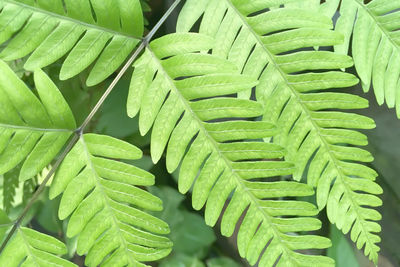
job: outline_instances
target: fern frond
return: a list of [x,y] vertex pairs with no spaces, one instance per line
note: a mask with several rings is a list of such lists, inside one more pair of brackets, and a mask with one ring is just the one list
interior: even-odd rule
[[1,10],[0,17],[0,43],[9,42],[0,54],[0,58],[8,61],[24,57],[31,53],[24,67],[28,70],[35,70],[51,64],[68,54],[61,68],[60,79],[65,80],[78,74],[94,63],[86,82],[88,86],[96,85],[112,74],[123,62],[139,42],[144,30],[141,5],[139,0],[56,0],[52,1],[34,0],[2,0],[0,6]]
[[[256,91],[257,100],[266,105],[263,120],[276,124],[278,130],[272,141],[288,149],[286,159],[294,163],[296,167],[294,178],[299,181],[303,175],[307,177],[308,184],[317,188],[317,202],[320,209],[326,206],[329,220],[345,233],[352,229],[351,237],[360,249],[365,245],[365,254],[376,262],[379,248],[376,244],[381,240],[375,233],[380,231],[380,226],[375,222],[381,218],[380,213],[370,208],[381,205],[381,200],[374,195],[382,193],[382,189],[374,182],[377,172],[359,163],[373,161],[370,153],[354,146],[367,145],[367,137],[353,129],[368,129],[376,127],[373,120],[363,116],[338,110],[358,109],[368,107],[366,99],[346,93],[339,93],[329,89],[347,87],[357,84],[358,78],[337,69],[353,66],[350,57],[326,51],[314,51],[312,47],[339,45],[344,40],[340,33],[331,31],[332,23],[330,19],[319,14],[317,8],[304,9],[302,5],[310,1],[296,1],[298,8],[291,7],[292,1],[278,0],[262,1],[222,0],[207,0],[199,1],[189,0],[183,8],[177,26],[179,31],[188,31],[201,16],[200,31],[216,39],[213,54],[226,58],[235,64],[243,73],[259,79]],[[250,90],[242,97],[250,97]],[[197,10],[192,13],[188,10]]]
[[62,258],[56,255],[63,255],[67,253],[67,248],[63,243],[55,238],[38,232],[29,228],[21,227],[17,231],[4,250],[0,255],[0,266],[14,267],[23,266],[48,266],[71,267],[77,267],[77,265]]
[[0,60],[0,170],[0,174],[4,174],[23,162],[19,177],[20,181],[24,181],[33,177],[49,164],[57,154],[71,135],[76,126],[74,118],[71,111],[60,92],[48,77],[40,70],[34,73],[34,78],[36,87],[39,98],[24,84],[10,68],[6,63]]
[[59,218],[63,220],[70,216],[67,232],[68,237],[78,236],[77,252],[81,255],[86,254],[85,264],[90,267],[100,266],[147,266],[139,262],[153,261],[164,257],[170,253],[172,244],[169,239],[160,235],[169,233],[169,228],[167,224],[142,210],[158,211],[162,209],[162,201],[139,187],[144,186],[154,185],[154,176],[146,171],[113,159],[139,159],[143,154],[138,148],[123,141],[106,136],[93,134],[84,134],[63,161],[54,178],[50,191],[50,199],[62,194],[59,211]]
[[[278,261],[278,265],[291,266],[304,266],[309,265],[328,266],[333,265],[333,261],[326,257],[301,254],[298,250],[313,248],[325,248],[330,246],[330,241],[322,237],[311,235],[302,235],[298,232],[320,229],[320,223],[318,219],[308,217],[316,214],[317,210],[313,205],[305,202],[284,199],[290,197],[313,195],[313,190],[307,185],[291,181],[278,181],[271,177],[292,174],[293,164],[284,161],[264,160],[281,158],[285,151],[278,145],[262,142],[261,138],[270,137],[276,131],[272,123],[248,120],[263,114],[262,105],[254,101],[231,97],[240,92],[249,90],[258,83],[251,76],[239,74],[237,68],[228,61],[206,53],[195,53],[199,51],[207,51],[213,47],[214,39],[203,35],[186,33],[165,36],[152,42],[140,59],[135,63],[127,106],[129,116],[135,116],[140,110],[139,121],[141,134],[145,134],[153,127],[151,135],[151,154],[154,162],[158,162],[166,147],[166,159],[168,172],[173,172],[181,162],[179,177],[179,192],[186,193],[193,187],[192,195],[193,207],[198,210],[205,206],[205,220],[208,225],[214,226],[222,214],[221,233],[226,236],[232,236],[236,226],[240,224],[238,235],[239,254],[253,264],[259,261],[259,266],[272,266]],[[244,221],[239,223],[239,219],[243,215]],[[224,212],[222,207],[229,202]]]
[[[372,82],[373,88],[378,104],[381,105],[385,102],[389,108],[396,108],[397,117],[400,118],[400,10],[400,1],[376,0],[371,1],[365,5],[363,0],[341,0],[340,15],[338,19],[335,30],[345,35],[345,43],[335,46],[335,51],[342,54],[348,54],[350,41],[352,37],[352,46],[351,50],[354,59],[355,67],[360,78],[365,92],[369,91]],[[335,2],[337,6],[340,2],[336,0],[330,2]]]

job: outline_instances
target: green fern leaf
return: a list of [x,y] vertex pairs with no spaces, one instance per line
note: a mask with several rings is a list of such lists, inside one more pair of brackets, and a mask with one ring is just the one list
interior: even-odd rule
[[60,92],[48,77],[39,69],[34,75],[37,92],[40,99],[19,79],[6,63],[0,60],[0,174],[3,174],[11,170],[23,161],[19,177],[20,181],[24,181],[33,177],[49,164],[57,154],[71,135],[76,126],[72,113]]
[[[329,220],[345,233],[351,231],[351,239],[357,243],[358,248],[365,246],[365,254],[376,262],[379,248],[376,244],[381,240],[375,233],[380,231],[380,226],[375,222],[381,218],[378,212],[370,208],[381,205],[381,200],[374,194],[380,194],[383,190],[373,181],[377,175],[375,171],[359,163],[373,161],[370,153],[354,146],[367,145],[367,136],[351,129],[368,129],[376,127],[373,120],[363,116],[336,110],[366,108],[369,104],[365,99],[346,93],[335,92],[330,89],[353,86],[359,81],[353,75],[336,70],[352,66],[352,61],[350,57],[325,51],[313,51],[312,47],[339,45],[344,41],[340,33],[331,31],[332,23],[330,19],[319,14],[319,7],[313,1],[291,1],[279,0],[263,1],[227,0],[221,1],[213,0],[193,1],[189,0],[183,8],[177,26],[179,31],[188,31],[201,16],[200,32],[216,38],[212,53],[231,61],[245,74],[258,78],[260,82],[256,89],[257,100],[266,105],[263,120],[276,124],[278,129],[273,141],[287,149],[286,159],[294,163],[296,167],[294,177],[297,181],[306,175],[308,184],[317,187],[317,202],[320,210],[326,206]],[[248,99],[251,90],[241,96]],[[196,12],[189,12],[197,5]],[[305,9],[306,4],[311,8]]]
[[38,183],[36,177],[35,178],[24,181],[22,187],[22,194],[23,192],[22,199],[22,204],[25,205],[26,205],[31,198],[34,193],[35,192],[38,185]]
[[141,158],[142,153],[138,148],[123,141],[106,136],[91,134],[84,134],[63,161],[54,178],[50,191],[50,199],[62,193],[59,213],[59,217],[63,220],[70,216],[67,232],[68,237],[78,236],[77,252],[81,255],[86,254],[85,264],[90,267],[100,266],[147,266],[139,262],[153,261],[164,257],[170,253],[172,244],[169,239],[160,235],[169,233],[168,224],[156,218],[141,210],[158,211],[162,209],[162,201],[139,187],[154,185],[154,176],[147,172],[128,164],[111,159],[111,158],[128,160]]
[[31,53],[24,67],[29,70],[35,70],[51,64],[68,54],[61,68],[60,79],[65,80],[78,74],[94,62],[94,65],[87,80],[87,85],[92,86],[98,84],[112,74],[123,62],[139,42],[143,32],[143,18],[140,0],[54,0],[50,1],[38,0],[2,0],[0,6],[1,10],[0,17],[0,43],[9,42],[0,54],[0,58],[8,61],[24,57]]
[[[373,87],[377,102],[380,106],[385,102],[389,108],[396,108],[397,116],[400,119],[400,36],[399,32],[400,28],[400,1],[374,0],[365,5],[363,0],[341,0],[340,13],[336,26],[336,31],[343,33],[345,37],[345,43],[335,46],[335,51],[342,54],[348,54],[350,41],[352,37],[352,53],[356,69],[362,83],[363,88],[365,92],[369,91],[372,82]],[[339,1],[332,1],[338,7]]]
[[[299,232],[320,229],[320,220],[308,217],[316,214],[318,210],[312,205],[303,201],[285,200],[286,197],[292,197],[312,195],[314,191],[307,185],[291,181],[276,181],[271,177],[292,174],[293,165],[284,161],[270,160],[283,157],[284,151],[280,146],[263,142],[261,138],[270,137],[276,132],[272,123],[248,120],[263,114],[262,105],[256,102],[228,96],[250,89],[257,84],[251,76],[239,74],[234,64],[206,53],[195,53],[199,51],[207,51],[213,47],[214,39],[204,35],[185,33],[168,35],[154,41],[135,64],[127,107],[129,116],[134,116],[140,111],[139,120],[140,130],[143,135],[152,127],[151,140],[151,154],[154,162],[158,161],[166,148],[166,159],[168,172],[173,172],[181,162],[179,177],[179,191],[184,194],[193,188],[192,195],[193,207],[198,210],[205,206],[205,220],[208,225],[214,226],[222,213],[221,231],[224,236],[231,236],[242,214],[245,218],[240,224],[238,235],[238,246],[240,255],[254,265],[260,257],[260,266],[273,266],[276,261],[285,266],[332,266],[334,261],[326,257],[301,254],[297,250],[313,248],[325,248],[330,246],[330,241],[322,237],[311,235],[300,235]],[[230,197],[230,201],[224,212],[223,207]]]
[[3,177],[3,208],[5,212],[9,212],[9,211],[13,206],[16,193],[16,189],[17,189],[19,185],[19,181],[18,176],[19,178],[19,172],[20,168],[16,167],[9,172],[4,174]]
[[55,238],[38,232],[29,228],[21,227],[17,231],[4,250],[0,255],[0,266],[14,267],[23,266],[48,266],[71,267],[77,267],[77,265],[59,257],[56,255],[63,255],[67,253],[67,248],[63,243]]

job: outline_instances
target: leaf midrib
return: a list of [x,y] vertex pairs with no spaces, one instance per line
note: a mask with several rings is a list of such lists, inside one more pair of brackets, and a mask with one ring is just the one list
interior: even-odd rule
[[219,157],[223,159],[228,170],[234,175],[237,185],[241,188],[243,192],[247,192],[251,202],[254,202],[249,205],[254,205],[257,209],[263,216],[265,221],[270,225],[273,230],[274,239],[277,239],[282,249],[289,259],[292,259],[291,255],[294,251],[288,248],[283,241],[280,236],[283,232],[280,232],[272,221],[272,216],[266,213],[258,203],[259,199],[254,196],[245,185],[240,176],[231,165],[230,162],[223,154],[219,149],[218,143],[211,137],[207,131],[204,126],[204,122],[200,120],[194,111],[193,111],[188,102],[183,96],[172,79],[168,74],[160,62],[160,61],[149,47],[147,47],[153,60],[158,66],[158,70],[162,70],[164,77],[167,78],[176,94],[178,95],[181,102],[184,106],[185,111],[188,111],[199,126],[200,131],[205,135],[212,145],[212,148],[218,153]]
[[74,131],[69,129],[45,128],[34,127],[26,126],[15,125],[0,123],[0,128],[12,129],[21,130],[35,131],[42,132],[66,132],[71,133]]
[[12,4],[23,7],[24,8],[32,10],[34,12],[40,13],[56,18],[60,20],[67,21],[71,22],[75,24],[78,24],[86,28],[99,30],[99,31],[103,32],[107,32],[113,35],[114,36],[121,36],[126,37],[132,39],[140,40],[142,39],[141,35],[140,37],[132,35],[127,34],[123,32],[116,31],[105,27],[89,23],[82,21],[66,16],[65,16],[45,10],[19,2],[12,0],[4,0],[5,3]]
[[329,148],[329,146],[312,117],[310,112],[301,100],[300,95],[291,85],[291,83],[287,80],[286,75],[282,70],[274,59],[274,55],[268,50],[260,39],[259,35],[257,34],[247,22],[246,18],[241,14],[231,2],[230,0],[224,0],[227,2],[228,8],[231,8],[242,21],[243,25],[246,26],[253,35],[255,39],[258,43],[263,49],[266,53],[268,58],[268,64],[273,64],[274,68],[278,71],[282,79],[287,85],[285,88],[289,88],[291,93],[296,99],[298,103],[301,107],[304,113],[311,123],[312,126],[317,133],[321,140],[321,144],[327,152],[337,171],[338,175],[336,179],[339,180],[345,190],[345,194],[347,194],[351,202],[351,205],[354,209],[357,215],[357,219],[360,223],[362,227],[362,231],[366,237],[367,242],[371,249],[371,254],[373,250],[373,244],[369,238],[369,232],[365,228],[364,223],[364,219],[360,215],[359,210],[359,206],[354,203],[353,196],[351,195],[352,191],[348,187],[346,183],[343,179],[344,175],[340,169],[337,164],[337,160],[332,153]]
[[22,9],[11,18],[13,19],[11,19],[4,25],[3,26],[0,30],[2,31],[7,28],[7,26],[11,24],[14,20],[19,15],[21,14],[23,10]]

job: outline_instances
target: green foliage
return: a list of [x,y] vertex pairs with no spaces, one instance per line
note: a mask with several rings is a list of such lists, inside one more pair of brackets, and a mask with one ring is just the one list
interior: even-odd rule
[[[55,200],[50,200],[48,196],[49,187],[46,187],[45,191],[42,196],[42,204],[39,209],[35,217],[35,219],[39,225],[49,233],[58,234],[63,232],[63,222],[58,219],[59,198]],[[65,239],[66,242],[69,239]]]
[[210,249],[211,245],[217,240],[213,229],[206,225],[203,218],[198,214],[187,210],[182,202],[185,198],[178,191],[170,187],[165,186],[161,187],[155,187],[151,188],[150,192],[161,198],[164,204],[164,210],[153,214],[166,222],[167,222],[171,230],[169,237],[174,244],[173,251],[168,257],[161,261],[161,266],[167,265],[167,266],[175,264],[176,267],[184,264],[191,265],[187,262],[201,262],[207,255],[211,254]]
[[34,178],[35,179],[30,179],[23,182],[23,187],[22,204],[27,204],[30,199],[34,193],[36,189],[37,183],[36,179]]
[[[128,164],[114,160],[110,158],[130,160],[140,158],[142,153],[138,148],[123,141],[107,136],[91,134],[82,135],[78,142],[64,160],[55,176],[50,192],[50,199],[62,193],[59,216],[63,220],[70,216],[67,233],[70,238],[79,234],[77,252],[82,255],[87,253],[86,262],[88,266],[131,266],[146,266],[138,261],[154,261],[169,254],[172,244],[167,238],[160,236],[169,232],[168,224],[146,213],[143,209],[152,211],[162,209],[162,201],[139,187],[154,184],[154,175]],[[0,157],[0,167],[6,171],[12,168],[26,157],[19,174],[19,180],[24,181],[23,190],[24,202],[29,199],[37,184],[36,179],[28,179],[38,173],[53,160],[76,127],[72,113],[59,91],[43,71],[36,71],[34,77],[36,88],[40,99],[20,80],[4,62],[0,62],[1,102],[3,107],[1,119],[3,152]],[[17,228],[17,232],[1,254],[0,266],[18,266],[24,258],[27,265],[38,264],[43,267],[53,263],[59,266],[76,266],[51,254],[66,254],[65,246],[53,238],[36,232],[27,228]],[[13,179],[17,182],[7,183],[10,191],[4,194],[5,208],[10,209],[15,188],[18,184],[18,168],[3,176],[4,182]],[[23,146],[30,140],[30,145]],[[34,136],[31,142],[29,136]],[[12,262],[9,257],[15,257]]]
[[195,213],[191,213],[183,210],[180,214],[182,220],[176,224],[171,233],[171,239],[175,245],[174,246],[174,252],[194,256],[200,256],[216,239],[215,235],[211,228],[207,226],[204,222],[203,218],[199,215]]
[[11,221],[8,217],[6,212],[1,209],[0,210],[0,241],[3,241],[6,233],[7,233],[8,229],[10,225]]
[[[251,89],[257,83],[249,76],[239,74],[237,69],[232,63],[209,54],[195,52],[212,49],[214,42],[212,38],[202,35],[190,33],[180,33],[165,36],[152,42],[143,55],[135,64],[128,104],[128,114],[133,117],[140,109],[139,122],[140,130],[143,135],[153,126],[151,142],[151,154],[154,162],[158,161],[166,147],[167,170],[172,173],[181,162],[178,187],[181,193],[186,193],[193,185],[192,198],[193,207],[198,211],[207,203],[205,210],[205,219],[207,224],[213,227],[222,213],[221,231],[224,236],[231,236],[242,214],[244,219],[240,226],[238,236],[238,246],[240,255],[247,258],[251,264],[255,264],[266,245],[270,242],[260,261],[260,266],[271,266],[278,260],[281,264],[292,265],[304,265],[317,262],[321,266],[334,264],[329,258],[300,254],[295,250],[313,248],[327,248],[331,243],[322,237],[310,235],[302,235],[294,236],[287,233],[320,229],[320,223],[317,219],[305,217],[318,213],[314,206],[306,202],[278,200],[273,198],[304,196],[313,194],[313,190],[306,185],[288,181],[274,181],[271,177],[292,174],[293,165],[284,161],[268,161],[259,159],[274,159],[284,156],[284,151],[281,147],[257,140],[272,136],[276,131],[271,123],[248,120],[263,113],[262,105],[256,102],[227,96]],[[233,194],[225,211],[222,209],[232,193]],[[281,216],[290,216],[293,218],[278,218]]]
[[42,0],[1,0],[0,5],[0,25],[4,25],[0,31],[0,44],[9,41],[6,47],[0,54],[1,58],[8,61],[24,57],[31,53],[24,67],[28,70],[35,70],[49,65],[68,54],[62,66],[59,79],[64,80],[75,76],[94,63],[87,80],[87,85],[92,86],[101,82],[113,73],[123,62],[139,42],[143,32],[143,18],[140,0],[54,0],[50,1]]
[[[379,248],[376,244],[381,240],[375,233],[380,231],[380,226],[375,222],[381,218],[380,214],[367,206],[375,207],[381,205],[381,200],[373,195],[382,193],[382,189],[374,181],[377,175],[375,171],[359,163],[373,161],[371,153],[353,146],[368,144],[366,136],[352,129],[370,129],[375,127],[374,121],[361,115],[340,111],[368,107],[368,102],[360,97],[351,94],[335,92],[331,89],[347,87],[357,84],[358,80],[354,75],[334,70],[352,66],[352,61],[350,57],[325,51],[306,51],[307,48],[342,44],[343,38],[339,33],[328,30],[333,27],[331,20],[311,8],[306,9],[301,3],[287,3],[291,1],[258,1],[251,4],[247,1],[223,1],[205,0],[203,1],[188,1],[180,15],[177,28],[181,31],[188,31],[201,15],[200,32],[216,38],[212,53],[232,61],[245,74],[251,74],[260,79],[256,89],[257,100],[265,105],[263,120],[276,124],[278,130],[273,139],[274,143],[281,145],[287,149],[286,159],[294,163],[296,167],[294,178],[298,180],[305,176],[309,185],[317,188],[317,203],[320,210],[326,206],[329,220],[345,233],[352,229],[351,236],[359,249],[365,245],[365,254],[376,262]],[[287,4],[283,7],[264,11],[280,4]],[[196,12],[189,12],[197,4]],[[280,20],[285,16],[285,24]],[[242,97],[249,97],[249,92]]]
[[58,90],[52,82],[42,71],[38,70],[34,76],[36,88],[39,98],[28,88],[3,61],[0,61],[0,102],[1,106],[0,115],[0,174],[4,174],[23,162],[19,176],[19,181],[25,181],[32,178],[51,162],[71,135],[76,126],[72,113],[64,99]]
[[162,210],[162,201],[138,186],[148,186],[154,184],[154,176],[147,172],[128,164],[120,162],[113,159],[139,159],[143,154],[138,148],[123,141],[106,136],[85,133],[64,160],[56,174],[50,190],[50,199],[54,198],[62,193],[59,211],[59,217],[63,220],[70,216],[67,232],[68,237],[78,236],[77,251],[79,255],[87,254],[85,262],[87,266],[98,266],[101,262],[102,266],[147,266],[139,262],[157,260],[169,254],[172,244],[168,239],[159,235],[169,233],[169,228],[167,224],[142,210]]
[[17,230],[18,231],[13,237],[6,249],[0,254],[0,266],[14,267],[23,266],[49,266],[72,267],[76,267],[78,266],[68,261],[57,256],[66,254],[67,250],[64,244],[55,238],[38,232],[28,228],[22,227]]
[[[400,34],[400,3],[392,0],[185,0],[177,22],[177,33],[166,35],[154,41],[150,40],[173,9],[169,10],[145,38],[144,25],[155,23],[153,16],[160,13],[164,1],[128,0],[0,0],[0,58],[8,62],[0,61],[0,187],[2,202],[0,213],[0,241],[9,233],[0,249],[0,266],[76,266],[62,258],[87,266],[146,266],[147,262],[158,261],[158,266],[237,266],[236,262],[226,257],[230,246],[219,247],[223,239],[208,226],[219,225],[222,233],[237,250],[253,266],[326,266],[358,264],[349,237],[364,254],[377,264],[381,214],[373,208],[380,206],[382,189],[375,180],[379,174],[368,165],[374,157],[362,147],[368,144],[367,136],[361,130],[375,128],[374,120],[353,111],[368,108],[368,101],[349,92],[360,80],[343,70],[353,67],[353,59],[348,56],[350,43],[355,67],[365,92],[373,85],[378,104],[386,103],[400,115]],[[128,75],[117,85],[128,65],[111,81],[111,77],[136,46],[138,50],[131,58],[134,68],[130,84]],[[328,235],[316,215],[325,209],[330,222],[335,224]],[[162,187],[151,188],[156,178],[147,170],[160,176]],[[61,92],[53,82],[54,72],[59,75]],[[38,228],[55,235],[68,246],[53,237],[37,232]],[[332,19],[338,12],[339,18],[334,32]],[[204,209],[205,222],[192,208],[196,210]],[[191,204],[180,193],[191,193]],[[380,181],[386,192],[391,187]],[[176,180],[179,192],[171,188]],[[127,100],[127,116],[123,103]],[[76,122],[85,122],[78,128]]]
[[342,54],[348,54],[350,41],[352,40],[351,49],[357,72],[361,80],[362,85],[365,92],[369,91],[372,82],[373,87],[377,102],[381,106],[385,101],[389,108],[396,107],[397,117],[400,118],[400,22],[400,2],[387,0],[374,0],[365,5],[363,0],[330,0],[335,7],[335,10],[340,3],[340,16],[338,19],[335,30],[345,35],[344,43],[335,46],[335,52]]
[[349,266],[360,267],[355,256],[351,245],[343,234],[336,227],[332,225],[330,228],[330,237],[332,241],[333,245],[329,248],[327,252],[328,256],[336,260],[335,261],[337,266]]
[[19,185],[19,179],[18,179],[20,168],[19,169],[18,167],[13,169],[9,172],[3,175],[3,208],[5,212],[8,212],[13,206],[16,193],[16,189]]
[[160,264],[160,267],[171,267],[182,266],[201,267],[205,267],[205,266],[200,260],[195,257],[191,257],[183,254],[179,254],[179,255],[172,257],[164,261]]
[[207,261],[206,265],[195,257],[192,257],[184,255],[178,255],[173,257],[172,257],[167,260],[162,262],[159,266],[162,267],[178,267],[176,266],[183,267],[187,266],[196,267],[239,267],[240,265],[233,260],[229,258],[225,257],[213,258]]
[[229,258],[225,257],[220,257],[222,258],[215,258],[208,261],[207,262],[207,266],[210,267],[239,267],[240,265],[236,263],[236,262]]

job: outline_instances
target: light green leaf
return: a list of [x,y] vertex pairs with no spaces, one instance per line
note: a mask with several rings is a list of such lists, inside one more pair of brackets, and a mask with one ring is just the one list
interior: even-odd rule
[[35,85],[39,95],[40,99],[44,106],[50,118],[55,126],[62,128],[74,130],[76,127],[76,123],[71,110],[60,92],[55,85],[47,75],[43,71],[39,70],[34,73]]
[[96,30],[88,30],[85,34],[77,43],[68,56],[64,62],[60,71],[60,80],[66,80],[80,73],[90,65],[100,54],[105,46],[107,42],[111,37],[110,33],[103,32]]
[[6,63],[0,60],[0,103],[2,107],[0,114],[0,173],[4,174],[23,162],[19,176],[20,181],[25,181],[32,178],[36,175],[52,161],[65,144],[76,127],[75,120],[69,107],[62,95],[47,75],[39,69],[34,75],[34,79],[37,89],[39,97],[36,96],[11,69]]
[[93,155],[99,155],[105,157],[111,158],[132,159],[138,159],[142,157],[142,151],[136,147],[124,141],[119,140],[108,136],[93,134],[85,134],[85,142],[88,148],[89,152]]
[[[335,88],[349,87],[358,83],[358,79],[353,75],[336,70],[351,67],[351,58],[326,51],[317,51],[320,46],[334,46],[338,49],[347,47],[357,11],[371,9],[369,16],[377,15],[382,16],[398,5],[385,0],[374,0],[366,6],[357,0],[343,0],[341,6],[343,12],[342,21],[338,20],[336,32],[329,30],[333,26],[328,18],[321,16],[321,12],[327,14],[333,14],[340,1],[328,0],[321,9],[317,0],[301,1],[281,0],[267,1],[215,0],[203,0],[204,5],[196,4],[194,0],[188,0],[178,19],[179,31],[187,31],[193,27],[195,23],[200,23],[199,32],[216,39],[211,53],[226,58],[236,65],[242,74],[255,76],[259,81],[255,92],[258,101],[265,106],[263,120],[276,125],[276,134],[272,137],[273,142],[282,146],[287,150],[286,160],[294,162],[296,169],[293,176],[297,180],[307,177],[308,184],[317,187],[318,206],[322,208],[328,203],[328,215],[332,223],[342,224],[344,218],[348,219],[346,227],[354,225],[352,232],[360,247],[366,242],[365,254],[376,261],[378,236],[365,225],[370,224],[363,216],[364,211],[356,201],[359,193],[352,190],[346,182],[350,175],[356,174],[358,180],[370,179],[375,176],[374,171],[358,162],[372,160],[370,154],[361,149],[348,147],[348,145],[363,145],[367,143],[365,136],[350,129],[370,129],[375,127],[373,120],[353,113],[335,111],[339,109],[355,109],[367,107],[367,101],[344,93],[334,93]],[[376,44],[381,38],[374,33],[374,27],[363,25],[360,33],[359,52],[368,58],[375,55]],[[374,64],[372,72],[379,78],[382,89],[384,80],[391,81],[382,74],[388,65],[385,59],[391,51],[383,38],[381,44],[383,53],[376,56],[377,63],[361,63],[362,68]],[[333,201],[326,201],[336,191],[346,195]],[[238,95],[242,98],[250,98],[251,90]],[[261,260],[260,265],[272,265],[274,261]],[[188,8],[195,5],[200,9],[190,13]],[[371,31],[371,39],[366,40],[367,32]],[[337,210],[342,212],[329,215],[330,211]],[[350,203],[349,210],[340,207]],[[370,205],[375,206],[377,201],[371,201]],[[345,49],[342,49],[343,54],[347,54]],[[385,95],[380,93],[380,100]],[[252,257],[256,260],[256,252]],[[281,15],[285,17],[282,23]]]
[[1,5],[0,26],[0,43],[6,43],[5,48],[0,54],[0,58],[9,61],[22,58],[32,53],[25,64],[25,68],[29,70],[36,70],[52,64],[67,55],[61,69],[60,78],[63,80],[68,79],[82,72],[94,62],[94,66],[90,72],[87,82],[89,86],[95,85],[103,81],[113,73],[133,50],[140,40],[144,31],[144,22],[140,0],[120,0],[116,1],[110,0],[60,0],[46,1],[4,0]]
[[[239,230],[238,243],[240,255],[248,260],[250,264],[254,264],[261,258],[260,266],[271,266],[279,259],[280,264],[289,266],[306,265],[306,262],[320,263],[324,266],[329,266],[333,263],[331,259],[321,256],[305,255],[294,251],[305,248],[322,248],[330,246],[329,240],[323,237],[302,235],[296,239],[291,238],[288,229],[296,233],[305,229],[294,216],[313,216],[319,211],[313,206],[297,201],[277,200],[282,197],[313,195],[313,189],[307,185],[289,181],[273,182],[275,176],[290,175],[294,170],[293,164],[275,159],[284,157],[285,151],[281,146],[264,143],[261,138],[269,138],[276,133],[276,127],[272,123],[253,120],[264,112],[264,107],[254,101],[236,98],[238,94],[250,91],[257,83],[254,73],[245,75],[239,73],[240,68],[235,68],[233,63],[204,52],[210,50],[214,51],[215,41],[201,34],[187,33],[179,33],[165,36],[153,41],[135,65],[128,102],[128,114],[133,116],[140,110],[139,123],[141,133],[145,134],[153,127],[151,138],[151,155],[154,162],[158,161],[166,148],[167,170],[172,173],[180,166],[178,186],[180,192],[185,193],[192,189],[192,205],[197,211],[205,207],[205,217],[207,225],[214,226],[221,216],[221,233],[226,236],[231,236],[237,226]],[[309,220],[307,229],[317,230],[321,225],[318,220]],[[291,217],[288,221],[277,221],[277,225],[271,222],[284,212]],[[291,207],[278,212],[273,204],[284,207]],[[188,65],[187,69],[179,67],[181,63]],[[189,243],[181,249],[190,249]],[[299,209],[292,208],[297,205],[301,205]],[[267,252],[263,252],[267,245]],[[240,217],[245,219],[239,222]]]
[[87,86],[93,86],[101,82],[111,75],[124,61],[127,57],[133,50],[140,41],[136,39],[130,39],[126,37],[120,36],[115,36],[109,43],[103,51],[93,67],[92,71],[91,71],[87,80]]
[[30,70],[35,70],[51,64],[64,55],[70,50],[79,39],[80,35],[84,33],[85,29],[79,25],[75,25],[70,22],[61,22],[56,28],[39,46],[32,54],[24,65],[25,69]]
[[[396,108],[397,115],[400,119],[400,103],[397,95],[399,95],[400,59],[400,44],[398,32],[400,28],[399,19],[399,12],[400,4],[396,1],[392,2],[385,0],[374,0],[365,5],[363,1],[353,0],[331,0],[326,4],[338,7],[340,5],[339,16],[336,27],[336,31],[342,33],[345,37],[345,43],[335,46],[335,52],[342,54],[346,54],[350,49],[354,58],[355,66],[365,92],[369,91],[372,82],[376,99],[379,105],[386,103],[389,108]],[[352,44],[350,48],[350,41]]]
[[67,251],[65,245],[60,241],[55,238],[38,232],[29,228],[21,227],[7,245],[4,250],[0,255],[0,265],[3,266],[15,267],[20,266],[21,263],[27,266],[47,266],[51,265],[63,267],[76,267],[77,265],[62,258],[55,255],[61,255],[66,254]]
[[149,214],[149,211],[158,211],[162,209],[162,201],[139,186],[154,185],[154,175],[129,164],[117,161],[116,159],[137,159],[143,154],[139,149],[123,141],[107,136],[92,134],[84,134],[75,145],[65,158],[57,171],[52,184],[49,195],[51,200],[62,193],[58,217],[63,220],[69,217],[67,236],[71,238],[77,235],[77,254],[86,255],[85,264],[91,267],[97,266],[104,261],[111,266],[146,266],[140,262],[154,261],[162,258],[170,254],[172,243],[164,235],[169,233],[169,227],[165,222]]
[[[351,160],[356,162],[372,160],[370,154],[358,148],[348,148],[347,144],[364,146],[367,142],[364,136],[350,129],[370,129],[375,127],[375,123],[370,119],[356,114],[335,111],[335,109],[353,109],[367,107],[367,101],[341,93],[332,93],[332,89],[355,85],[359,81],[352,75],[334,70],[350,67],[352,62],[349,57],[325,51],[306,51],[310,48],[336,45],[340,47],[344,38],[339,31],[333,32],[329,30],[329,20],[318,14],[319,6],[318,1],[257,1],[251,4],[246,1],[221,1],[209,0],[201,12],[189,13],[183,7],[182,21],[178,18],[178,24],[183,29],[190,29],[196,21],[200,19],[200,32],[216,39],[213,53],[226,58],[237,65],[243,74],[251,74],[260,79],[256,91],[257,98],[265,107],[263,120],[276,124],[277,131],[272,141],[287,148],[286,160],[295,162],[296,168],[293,176],[297,181],[306,176],[309,184],[317,187],[317,198],[320,209],[328,202],[328,216],[332,222],[337,224],[345,232],[355,222],[353,229],[355,240],[358,235],[359,246],[367,241],[365,253],[376,260],[377,247],[374,243],[379,239],[369,228],[358,226],[370,223],[362,215],[364,211],[356,201],[358,194],[346,182],[350,175],[356,174],[357,180],[372,179],[376,176],[369,168],[358,163],[349,163],[344,161]],[[338,21],[337,28],[345,29],[344,43],[349,41],[355,14],[353,6],[360,6],[362,2],[355,0],[344,0],[341,6],[344,13],[342,22]],[[286,14],[290,18],[284,23],[276,24],[274,19],[280,14]],[[331,13],[337,0],[326,1],[329,8],[321,11],[325,13]],[[345,197],[327,201],[334,193],[344,193]],[[382,67],[376,65],[375,73],[382,78]],[[350,217],[340,205],[349,205]],[[346,224],[342,224],[344,217],[349,220]],[[371,6],[382,1],[373,0]],[[375,206],[377,201],[370,201],[370,205]],[[240,97],[250,97],[249,92]],[[329,214],[338,210],[342,213]],[[366,55],[375,54],[372,50]],[[362,41],[364,46],[370,42]],[[378,57],[384,59],[385,53]],[[371,27],[362,27],[368,31]],[[323,91],[329,89],[329,93]]]

